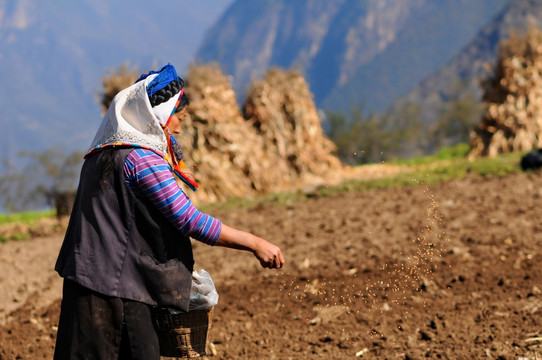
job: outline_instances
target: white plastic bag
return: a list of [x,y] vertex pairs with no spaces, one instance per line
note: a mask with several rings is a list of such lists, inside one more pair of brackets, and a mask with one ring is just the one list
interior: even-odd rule
[[211,308],[217,304],[219,296],[214,284],[210,276],[206,271],[202,269],[198,273],[194,271],[192,274],[192,284],[189,307],[189,311]]

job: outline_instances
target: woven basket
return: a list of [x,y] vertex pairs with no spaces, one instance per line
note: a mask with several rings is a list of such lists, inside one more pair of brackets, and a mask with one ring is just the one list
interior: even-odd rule
[[197,358],[206,354],[206,348],[209,342],[209,335],[212,322],[213,308],[208,309],[191,311],[186,313],[172,314],[167,311],[160,311],[157,315],[157,322],[159,331],[160,349],[161,356],[171,357],[190,358]]

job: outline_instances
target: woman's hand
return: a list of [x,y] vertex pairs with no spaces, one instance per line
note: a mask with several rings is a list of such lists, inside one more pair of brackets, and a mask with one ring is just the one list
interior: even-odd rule
[[277,269],[282,267],[284,263],[284,258],[280,248],[273,244],[261,238],[258,238],[256,247],[253,251],[253,253],[260,262],[261,266],[265,268],[275,268]]
[[279,247],[261,238],[247,232],[235,229],[224,224],[222,224],[221,232],[218,240],[217,245],[242,250],[251,251],[260,262],[261,266],[265,268],[281,268],[285,262],[283,254]]

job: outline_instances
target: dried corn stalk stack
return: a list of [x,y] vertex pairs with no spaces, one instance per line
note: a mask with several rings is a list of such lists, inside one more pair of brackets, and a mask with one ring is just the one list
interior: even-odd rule
[[335,146],[323,136],[318,116],[306,84],[302,77],[295,73],[272,71],[265,78],[254,85],[245,103],[245,120],[241,115],[231,85],[217,65],[191,66],[188,72],[186,90],[190,99],[189,116],[183,121],[181,133],[178,137],[183,148],[189,169],[202,184],[197,192],[190,195],[192,200],[205,202],[221,200],[237,196],[244,197],[300,187],[316,176],[324,177],[327,173],[342,169],[339,160],[331,154]]
[[254,162],[264,155],[262,150],[257,145],[255,132],[241,117],[234,93],[228,80],[222,73],[218,65],[190,66],[187,76],[186,92],[190,99],[189,114],[182,123],[181,134],[177,136],[186,158],[185,163],[201,185],[197,192],[190,194],[191,200],[205,202],[221,200],[233,197],[245,197],[255,194],[256,190],[249,175]]
[[255,82],[249,91],[244,104],[244,117],[256,129],[260,139],[260,143],[272,163],[264,165],[271,167],[273,172],[264,174],[276,184],[292,187],[298,187],[308,182],[317,181],[326,181],[329,177],[338,176],[342,169],[342,165],[336,156],[332,154],[336,149],[335,145],[328,139],[324,135],[320,124],[320,120],[310,92],[304,79],[298,72],[272,69],[265,75],[264,79]]
[[485,93],[484,100],[487,105],[487,109],[481,121],[477,127],[471,134],[471,151],[468,158],[473,158],[481,156],[494,156],[501,153],[528,150],[542,146],[542,31],[535,29],[530,29],[524,38],[512,37],[501,45],[494,77],[490,78],[483,83]]

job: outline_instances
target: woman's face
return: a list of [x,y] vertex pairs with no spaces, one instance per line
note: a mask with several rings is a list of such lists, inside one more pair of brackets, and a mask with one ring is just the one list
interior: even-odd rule
[[187,110],[187,106],[185,106],[182,110],[173,114],[167,126],[170,132],[174,134],[179,134],[181,129],[181,122],[184,118],[186,116]]

